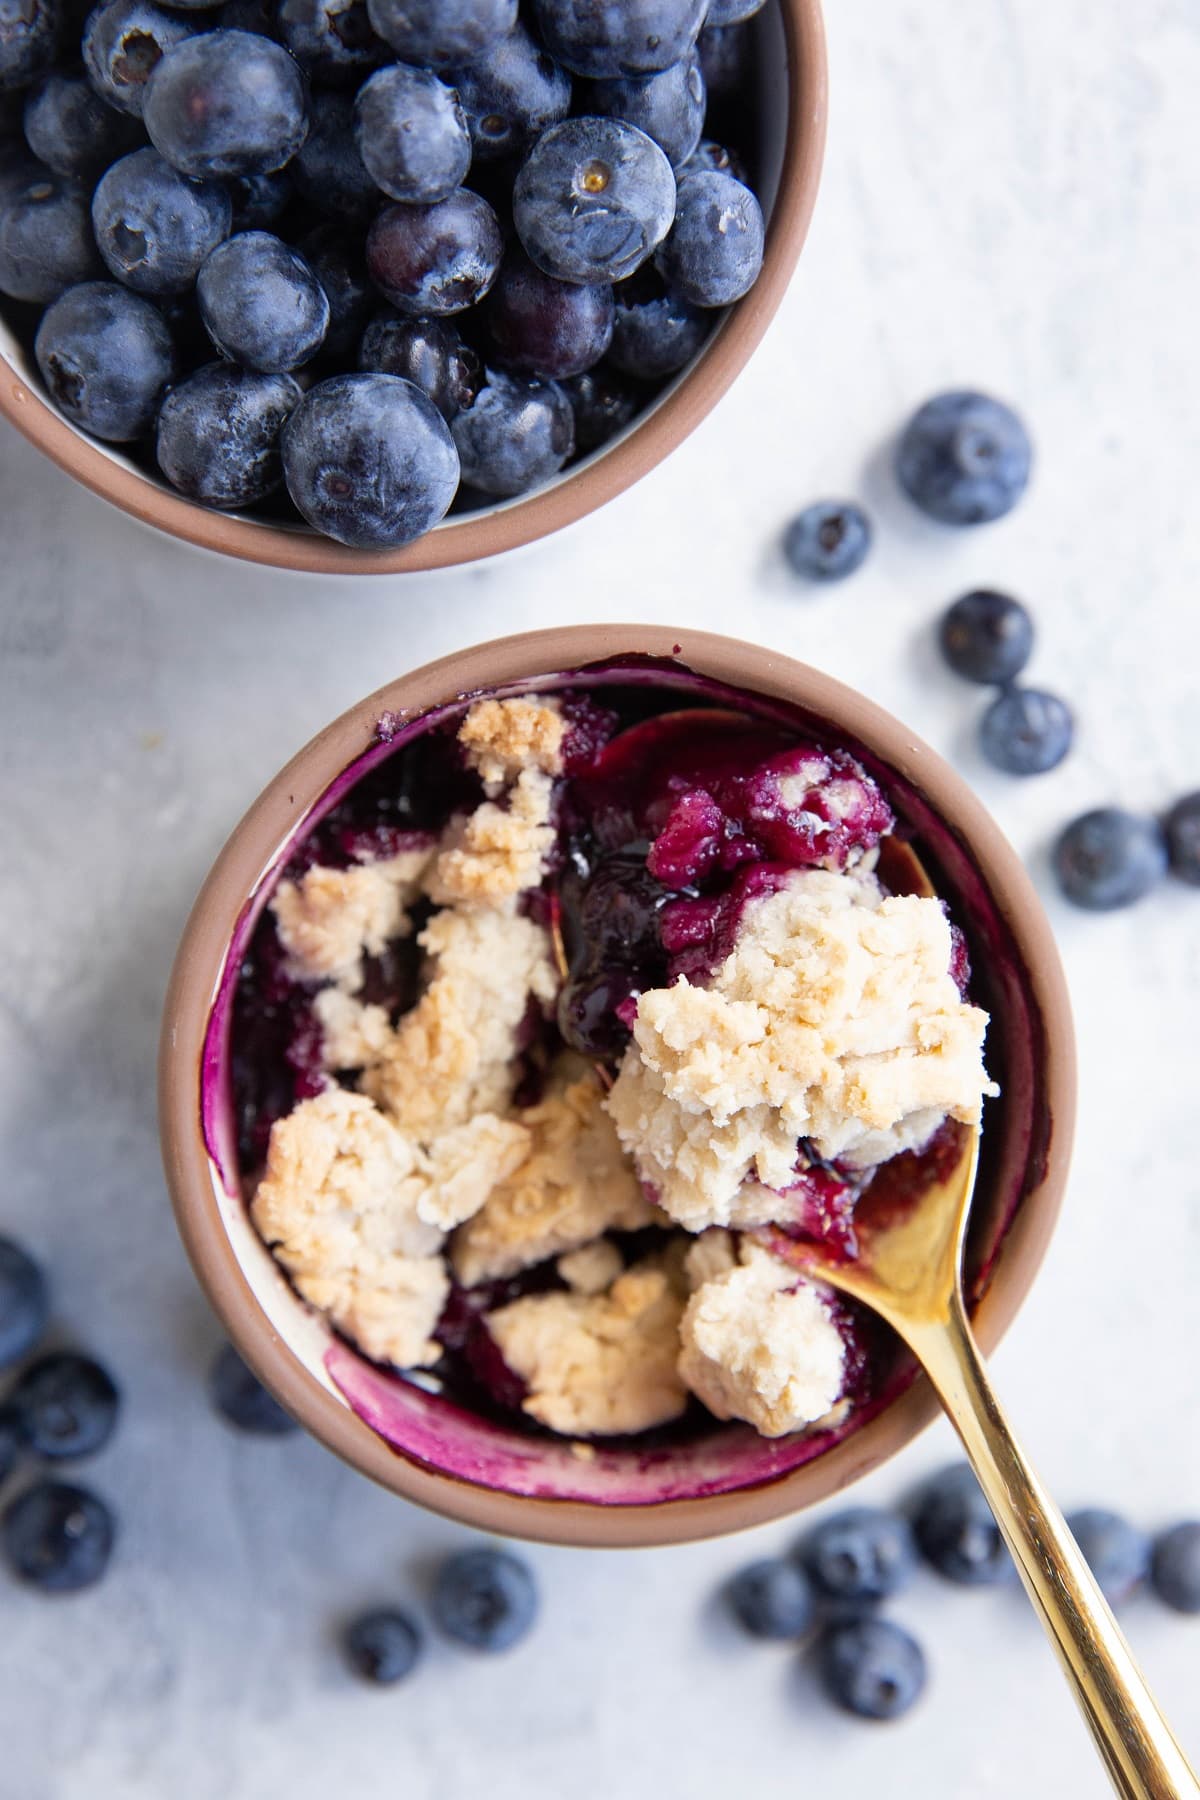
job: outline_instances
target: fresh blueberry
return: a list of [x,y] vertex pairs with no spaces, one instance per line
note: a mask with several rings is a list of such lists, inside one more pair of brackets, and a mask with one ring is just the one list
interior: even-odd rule
[[355,104],[355,133],[360,154],[371,177],[386,194],[399,201],[427,205],[446,199],[459,187],[471,163],[471,143],[466,120],[455,91],[429,71],[395,63],[372,76],[359,90]]
[[17,1466],[26,1445],[25,1432],[21,1416],[16,1408],[8,1404],[0,1404],[0,1487],[2,1487]]
[[784,551],[788,562],[795,573],[808,579],[823,582],[838,581],[851,575],[862,565],[871,547],[873,533],[869,518],[861,507],[851,502],[823,501],[807,506],[787,527],[784,537]]
[[387,208],[374,219],[367,239],[366,258],[368,273],[381,292],[399,311],[420,316],[444,316],[472,307],[490,289],[499,272],[504,240],[495,214],[485,201],[469,190],[461,189],[433,206],[395,205]]
[[205,365],[169,393],[158,415],[155,453],[160,468],[172,485],[187,497],[214,508],[232,510],[255,504],[276,490],[283,480],[279,438],[284,424],[303,394],[299,384],[287,374],[259,374],[221,362]]
[[82,74],[54,71],[29,93],[24,106],[24,133],[31,149],[49,167],[61,175],[78,179],[95,179],[112,162],[134,148],[143,136],[134,118],[107,105]]
[[698,38],[697,49],[710,107],[715,102],[730,100],[745,93],[751,77],[751,47],[749,35],[739,26],[706,26]]
[[538,1592],[532,1572],[526,1564],[510,1553],[486,1547],[462,1552],[447,1559],[438,1570],[431,1601],[432,1614],[440,1628],[453,1640],[480,1651],[499,1652],[515,1646],[533,1626],[538,1608]]
[[1076,818],[1062,831],[1053,853],[1054,868],[1062,892],[1073,904],[1091,911],[1106,911],[1125,907],[1143,898],[1165,876],[1168,866],[1168,849],[1162,830],[1155,820],[1110,807],[1092,810]]
[[892,1621],[872,1616],[833,1625],[823,1635],[818,1648],[818,1667],[823,1684],[831,1699],[842,1709],[863,1719],[890,1720],[905,1715],[919,1699],[925,1687],[927,1675],[926,1661],[920,1645],[909,1633]]
[[329,321],[329,303],[323,288],[301,254],[270,233],[248,232],[228,239],[211,252],[198,273],[197,292],[202,318],[217,350],[229,360],[259,373],[285,373],[311,360],[323,342]]
[[6,0],[0,7],[0,92],[23,89],[49,69],[56,56],[60,31],[60,15],[54,0]]
[[1171,874],[1190,885],[1200,886],[1200,792],[1194,792],[1178,800],[1166,816],[1165,829]]
[[657,258],[658,265],[668,284],[697,307],[718,307],[729,305],[747,293],[757,279],[763,261],[764,231],[762,211],[752,191],[732,175],[714,172],[690,175],[680,184],[675,223]]
[[147,301],[112,282],[88,282],[68,289],[43,315],[35,341],[36,360],[51,398],[72,422],[95,437],[114,442],[134,441],[149,432],[164,394],[177,370],[171,331],[159,311]]
[[465,343],[452,323],[437,319],[415,319],[386,312],[376,315],[364,334],[359,355],[359,369],[389,374],[410,381],[427,394],[447,422],[472,403],[483,381],[483,365],[475,350]]
[[298,65],[281,46],[255,34],[231,30],[216,30],[188,38],[165,52],[147,82],[143,115],[152,144],[182,174],[196,179],[269,172],[283,167],[302,145],[307,129],[305,82]]
[[640,380],[661,381],[686,366],[699,353],[711,330],[711,316],[668,289],[657,271],[648,265],[615,289],[616,310],[609,359],[617,369]]
[[318,227],[302,238],[298,246],[325,291],[330,307],[330,322],[322,349],[326,358],[344,359],[350,356],[359,342],[377,297],[373,293],[359,242],[350,238],[335,224],[326,224]]
[[759,12],[766,0],[710,0],[705,19],[705,29],[722,28],[742,23]]
[[441,70],[472,61],[486,54],[496,43],[512,31],[517,24],[517,0],[423,0],[415,6],[412,0],[367,0],[374,30],[408,63]]
[[[208,1384],[214,1407],[227,1422],[246,1434],[277,1437],[291,1434],[298,1429],[297,1423],[279,1404],[248,1367],[231,1344],[225,1344],[214,1359]],[[271,389],[281,398],[286,388],[300,395],[295,383],[279,376],[266,381],[262,377],[245,376],[240,384],[237,378],[243,373],[212,364],[172,397],[172,402],[207,376],[222,378],[224,391],[234,406],[247,405],[251,418],[263,418],[268,408],[260,406],[260,396]],[[210,382],[209,403],[217,402],[217,390]],[[179,412],[167,430],[174,432]],[[230,470],[231,481],[236,479],[236,470]],[[277,436],[280,423],[277,419],[274,429]],[[278,468],[277,452],[272,450],[276,464]]]
[[545,130],[569,116],[572,92],[571,78],[520,25],[474,60],[449,74],[464,112],[476,161],[492,161],[522,154]]
[[22,1247],[10,1238],[0,1236],[0,1369],[8,1368],[25,1357],[34,1348],[46,1325],[49,1302],[48,1286],[40,1267]]
[[837,1603],[874,1604],[895,1594],[910,1582],[916,1566],[916,1548],[908,1521],[894,1512],[862,1507],[847,1510],[822,1522],[801,1545],[801,1558],[820,1596]]
[[544,132],[517,176],[513,192],[513,221],[527,253],[545,272],[564,280],[594,283],[620,280],[636,271],[664,238],[675,215],[675,180],[665,154],[645,133],[619,120],[582,117],[566,120]]
[[310,104],[310,130],[305,143],[287,168],[297,191],[320,211],[340,220],[364,220],[381,204],[381,193],[363,163],[354,134],[354,103],[351,97],[338,92],[326,91],[313,94]]
[[746,185],[750,185],[745,165],[737,153],[710,139],[702,139],[695,150],[677,170],[677,181],[682,181],[692,174],[709,173],[721,173],[730,174]]
[[695,153],[700,141],[706,105],[704,79],[695,52],[657,74],[595,82],[589,92],[589,110],[601,115],[621,119],[645,132],[659,145],[676,169]]
[[1145,1579],[1150,1567],[1151,1545],[1148,1536],[1119,1515],[1103,1509],[1082,1509],[1068,1517],[1067,1524],[1096,1581],[1111,1606],[1123,1602]]
[[147,0],[101,0],[89,17],[82,37],[82,55],[88,77],[106,103],[138,118],[142,117],[146,82],[167,50],[195,34],[199,27],[180,12],[166,10]]
[[557,473],[574,452],[574,419],[569,399],[558,384],[488,369],[486,382],[471,406],[457,416],[451,426],[461,462],[463,481],[481,492],[498,497],[510,497],[541,485]]
[[79,1486],[44,1480],[24,1492],[6,1508],[0,1526],[4,1554],[14,1574],[46,1592],[69,1592],[91,1587],[104,1576],[115,1541],[115,1525],[110,1509],[97,1495]]
[[93,237],[87,189],[47,169],[9,198],[0,210],[0,291],[14,299],[45,304],[57,298],[66,288],[102,273]]
[[119,1393],[110,1375],[94,1360],[76,1352],[47,1353],[28,1366],[12,1390],[10,1400],[20,1415],[25,1433],[33,1453],[49,1459],[73,1459],[93,1454],[105,1446],[115,1427],[119,1408]]
[[603,365],[568,380],[562,384],[571,404],[574,416],[576,455],[585,456],[602,446],[628,425],[640,410],[641,398],[635,389],[617,372]]
[[1016,679],[1026,665],[1033,650],[1034,630],[1031,616],[1022,603],[1004,593],[983,589],[963,595],[946,610],[940,625],[939,640],[944,658],[953,671],[969,681],[1002,686]]
[[289,171],[277,171],[232,178],[227,184],[233,208],[231,227],[233,232],[269,229],[280,221],[292,196],[292,181]]
[[194,182],[179,174],[155,149],[146,148],[116,162],[97,184],[92,203],[92,218],[99,251],[112,274],[139,293],[155,295],[177,293],[191,286],[205,258],[228,236],[232,219],[232,201],[225,187],[215,182]]
[[980,742],[984,755],[996,768],[1022,777],[1045,773],[1057,767],[1070,751],[1075,728],[1070,708],[1057,696],[1043,690],[1011,687],[1004,689],[985,711],[980,724]]
[[997,1585],[1011,1580],[1013,1568],[1006,1546],[986,1500],[971,1469],[963,1463],[948,1468],[930,1482],[918,1498],[912,1524],[917,1544],[927,1563],[948,1579],[965,1586]]
[[896,453],[896,470],[901,487],[921,510],[942,523],[965,526],[994,521],[1010,512],[1025,491],[1031,470],[1032,446],[1022,421],[1008,406],[977,392],[949,392],[936,397],[921,407],[904,430]]
[[777,1557],[758,1560],[737,1572],[727,1586],[727,1602],[738,1623],[751,1635],[764,1640],[789,1640],[801,1637],[811,1628],[815,1615],[815,1604],[811,1584],[804,1570],[791,1561]]
[[611,286],[565,283],[543,273],[518,251],[508,255],[486,304],[488,330],[500,363],[519,372],[555,378],[576,375],[595,365],[607,350],[613,333],[614,304]]
[[410,383],[381,373],[339,375],[312,388],[285,424],[282,443],[285,478],[293,501],[314,528],[355,548],[388,548],[407,544],[441,520],[455,495],[459,474],[458,457],[446,423],[426,395]]
[[708,0],[623,0],[619,5],[607,0],[534,0],[533,13],[539,33],[557,59],[576,74],[600,79],[655,73],[681,60],[695,44],[708,7]]
[[393,1685],[407,1677],[419,1661],[422,1645],[419,1631],[409,1615],[394,1609],[376,1609],[360,1615],[347,1626],[343,1635],[343,1646],[348,1663],[355,1673],[376,1685]]
[[1178,1524],[1159,1535],[1153,1543],[1150,1577],[1153,1590],[1163,1602],[1176,1611],[1187,1614],[1200,1614],[1200,1521],[1189,1521]]
[[313,81],[333,85],[353,86],[390,56],[387,48],[372,30],[366,0],[282,0],[275,12],[279,39]]

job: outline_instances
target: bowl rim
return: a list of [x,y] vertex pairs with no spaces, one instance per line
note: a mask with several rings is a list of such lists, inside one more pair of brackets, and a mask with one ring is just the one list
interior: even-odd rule
[[1022,1304],[1045,1253],[1063,1200],[1075,1120],[1075,1045],[1067,986],[1052,931],[1027,871],[987,809],[950,765],[875,702],[819,671],[769,649],[720,635],[667,626],[607,625],[554,628],[500,638],[453,653],[395,679],[342,714],[300,750],[251,805],[218,856],[185,927],[166,997],[159,1060],[159,1116],[164,1166],[178,1225],[196,1275],[242,1356],[289,1411],[332,1452],[392,1492],[475,1528],[507,1536],[578,1546],[626,1548],[692,1541],[777,1520],[833,1494],[904,1447],[940,1412],[933,1389],[923,1375],[870,1422],[816,1459],[767,1484],[722,1494],[631,1505],[519,1496],[472,1484],[406,1459],[313,1376],[274,1331],[253,1295],[222,1220],[201,1122],[201,1073],[208,1024],[233,933],[251,896],[272,870],[276,853],[335,778],[373,742],[382,715],[409,717],[481,690],[545,677],[633,653],[674,660],[693,672],[826,715],[909,782],[964,841],[1017,945],[1044,1040],[1045,1097],[1051,1128],[1040,1181],[1027,1192],[1006,1233],[993,1278],[973,1317],[982,1349],[992,1351]]
[[779,185],[767,225],[763,268],[753,289],[727,313],[697,360],[626,434],[545,489],[480,513],[452,518],[410,545],[391,551],[358,551],[318,535],[202,507],[116,459],[116,454],[63,419],[0,350],[0,413],[67,474],[139,521],[193,545],[255,564],[325,576],[417,572],[468,564],[549,536],[618,496],[678,447],[709,413],[745,366],[779,307],[803,247],[817,197],[825,145],[828,89],[826,47],[820,0],[779,0],[785,43],[788,108]]

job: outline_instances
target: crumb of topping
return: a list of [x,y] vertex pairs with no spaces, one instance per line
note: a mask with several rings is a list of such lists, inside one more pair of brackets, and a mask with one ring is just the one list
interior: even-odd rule
[[550,1293],[526,1296],[486,1316],[488,1328],[507,1364],[528,1386],[523,1409],[541,1423],[563,1434],[580,1437],[644,1431],[680,1416],[688,1400],[677,1366],[682,1305],[666,1273],[651,1261],[625,1271],[604,1295]]
[[471,814],[454,819],[442,835],[438,852],[426,878],[426,893],[438,905],[503,906],[542,882],[547,857],[555,841],[555,829],[550,822],[553,793],[551,778],[535,768],[521,773],[503,805],[487,800]]
[[947,1114],[966,1123],[978,1122],[983,1095],[995,1093],[981,1062],[987,1014],[963,1002],[951,975],[951,926],[936,899],[883,895],[873,877],[808,869],[797,873],[778,892],[748,901],[732,951],[704,988],[681,981],[640,995],[631,1047],[606,1104],[624,1144],[667,1212],[693,1231],[710,1224],[759,1223],[773,1199],[761,1191],[789,1186],[800,1137],[812,1138],[820,1155],[869,1166],[924,1141]]
[[592,1296],[606,1291],[620,1274],[624,1265],[621,1255],[615,1245],[605,1238],[598,1238],[592,1242],[559,1257],[556,1267],[561,1278],[573,1292],[586,1296]]
[[570,1452],[576,1460],[587,1463],[595,1461],[597,1452],[594,1445],[589,1442],[576,1440],[570,1444]]
[[461,1126],[438,1135],[429,1146],[426,1157],[430,1184],[417,1203],[418,1215],[426,1222],[448,1232],[470,1218],[481,1208],[495,1184],[511,1175],[523,1162],[530,1146],[530,1131],[516,1120],[498,1118],[494,1113],[479,1113]]
[[339,987],[332,986],[321,989],[313,998],[313,1010],[322,1029],[322,1065],[329,1070],[365,1069],[379,1061],[386,1053],[392,1037],[392,1026],[386,1009],[380,1005],[365,1004]]
[[536,770],[549,777],[562,772],[562,748],[567,726],[555,699],[521,697],[507,699],[478,701],[469,708],[457,733],[469,765],[479,772],[487,792],[493,796],[526,770]]
[[744,1419],[766,1437],[779,1437],[826,1418],[840,1397],[844,1376],[844,1344],[819,1285],[801,1279],[767,1252],[752,1248],[745,1263],[700,1285],[688,1304],[681,1323],[682,1346],[678,1367],[682,1379],[718,1419]]
[[362,956],[379,954],[390,940],[409,933],[408,908],[420,894],[421,882],[434,853],[432,844],[405,850],[393,857],[340,869],[316,865],[296,881],[282,881],[271,901],[281,942],[289,958],[292,972],[299,980],[332,980],[352,991],[360,985]]
[[575,1079],[561,1074],[540,1103],[516,1115],[532,1134],[530,1153],[518,1169],[496,1187],[475,1217],[457,1232],[451,1249],[456,1276],[465,1286],[512,1274],[546,1259],[580,1248],[609,1229],[640,1229],[660,1217],[647,1200],[602,1105],[602,1089],[590,1071]]
[[684,1258],[684,1275],[689,1293],[695,1292],[701,1285],[731,1271],[738,1263],[735,1240],[731,1232],[721,1227],[712,1227],[703,1231],[688,1244]]

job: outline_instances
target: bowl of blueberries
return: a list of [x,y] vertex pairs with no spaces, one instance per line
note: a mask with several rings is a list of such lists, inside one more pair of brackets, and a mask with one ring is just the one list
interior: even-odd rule
[[824,136],[825,66],[819,0],[424,0],[227,0],[219,6],[149,0],[29,0],[0,19],[0,412],[67,472],[135,517],[194,544],[274,566],[324,573],[385,572],[460,564],[532,541],[600,506],[653,467],[695,427],[741,370],[777,308],[803,243],[818,183]]

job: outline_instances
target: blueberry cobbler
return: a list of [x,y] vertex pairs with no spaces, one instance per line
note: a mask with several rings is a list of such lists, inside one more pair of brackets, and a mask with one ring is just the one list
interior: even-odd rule
[[864,1318],[778,1255],[788,1239],[817,1234],[853,1255],[855,1210],[885,1169],[912,1186],[957,1122],[975,1123],[991,1086],[981,1057],[987,1015],[968,1000],[965,946],[939,899],[884,884],[894,818],[880,789],[855,758],[743,713],[690,703],[666,689],[617,687],[466,702],[377,765],[309,832],[275,886],[240,971],[231,1036],[241,1164],[255,1227],[302,1298],[367,1358],[482,1413],[582,1443],[736,1418],[768,1437],[831,1428],[870,1385],[870,1334]]

